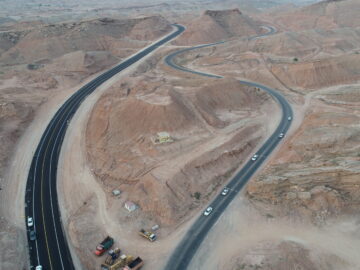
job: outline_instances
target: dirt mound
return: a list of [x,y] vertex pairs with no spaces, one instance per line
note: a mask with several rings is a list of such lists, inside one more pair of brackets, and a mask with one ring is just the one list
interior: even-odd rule
[[43,59],[52,59],[74,51],[109,51],[118,56],[119,54],[118,48],[134,50],[143,46],[145,41],[152,40],[158,38],[171,30],[171,26],[163,17],[156,16],[142,18],[119,20],[105,18],[73,23],[69,23],[53,24],[41,27],[38,27],[20,32],[1,33],[0,38],[0,48],[3,52],[0,58],[1,64],[15,65],[13,64],[29,63]]
[[[247,156],[260,139],[262,130],[256,121],[252,122],[245,120],[259,115],[251,109],[267,104],[270,100],[267,95],[253,88],[243,86],[235,80],[213,81],[204,87],[191,89],[183,92],[170,87],[166,89],[161,81],[162,89],[152,85],[155,90],[143,89],[126,97],[118,95],[119,89],[115,89],[101,99],[93,110],[87,129],[87,142],[88,156],[95,174],[101,181],[108,192],[117,187],[124,191],[124,198],[134,201],[140,206],[144,214],[163,224],[173,224],[185,218],[189,211],[207,201],[220,185],[238,165],[241,158]],[[168,131],[174,142],[160,145],[153,144],[156,132]]]
[[233,9],[231,10],[223,10],[215,11],[209,10],[205,11],[201,17],[189,23],[185,32],[181,37],[176,40],[176,44],[183,45],[187,45],[209,43],[224,40],[233,37],[249,36],[254,35],[260,31],[256,23],[250,18],[240,12],[239,9]]

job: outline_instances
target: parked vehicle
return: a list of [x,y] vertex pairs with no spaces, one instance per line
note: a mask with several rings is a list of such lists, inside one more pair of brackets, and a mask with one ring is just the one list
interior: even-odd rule
[[149,241],[154,242],[157,238],[156,234],[146,231],[143,229],[142,228],[139,232],[140,235],[148,239]]
[[121,250],[119,249],[121,248],[114,248],[116,249],[111,249],[108,251],[108,255],[106,259],[105,258],[105,263],[109,265],[112,265],[115,261],[118,257],[119,258]]
[[143,260],[139,257],[136,258],[136,259],[123,268],[123,270],[137,270],[141,268],[144,264]]
[[124,254],[123,255],[122,254],[118,260],[117,260],[111,265],[104,263],[105,264],[101,264],[101,270],[116,270],[120,269],[125,266],[132,262],[133,261],[133,257],[132,256],[128,256]]
[[114,239],[112,237],[108,236],[96,247],[95,254],[95,255],[100,256],[107,250],[111,248],[114,243]]

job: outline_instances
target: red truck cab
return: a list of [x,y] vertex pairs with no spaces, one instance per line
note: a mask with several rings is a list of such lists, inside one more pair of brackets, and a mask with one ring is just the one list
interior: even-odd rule
[[114,239],[109,236],[108,236],[96,247],[95,254],[95,255],[100,256],[106,251],[111,248],[114,243]]

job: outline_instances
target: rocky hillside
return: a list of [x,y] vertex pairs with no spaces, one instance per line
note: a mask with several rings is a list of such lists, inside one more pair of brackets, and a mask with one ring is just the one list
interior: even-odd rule
[[308,219],[317,224],[322,225],[329,217],[348,214],[359,213],[360,197],[360,184],[358,180],[360,165],[359,147],[360,143],[360,118],[359,111],[353,110],[360,107],[360,95],[358,89],[359,85],[334,88],[319,92],[311,103],[310,108],[301,126],[294,136],[288,139],[287,144],[281,150],[269,168],[248,185],[247,193],[250,198],[261,205],[277,205],[275,213],[279,215],[287,215],[295,218]]
[[249,36],[254,35],[260,31],[259,27],[252,19],[245,15],[238,9],[233,9],[229,10],[208,10],[203,13],[202,16],[189,23],[186,31],[181,37],[177,39],[176,44],[189,45],[216,42],[234,37]]
[[[288,30],[293,29],[291,30],[318,29],[333,29],[339,27],[356,27],[360,26],[360,16],[358,16],[360,8],[360,2],[357,0],[342,0],[340,1],[324,1],[287,13],[280,15],[276,20],[277,23]],[[272,16],[277,16],[277,14],[272,14]]]

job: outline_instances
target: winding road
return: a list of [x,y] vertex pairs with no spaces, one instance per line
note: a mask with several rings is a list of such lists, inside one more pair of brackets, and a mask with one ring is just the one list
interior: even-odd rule
[[[62,143],[69,123],[83,101],[102,84],[113,76],[127,68],[162,45],[176,37],[186,29],[180,25],[174,25],[176,29],[162,39],[147,47],[118,65],[105,72],[85,85],[71,96],[60,108],[56,113],[46,128],[42,136],[33,158],[29,172],[26,186],[25,203],[25,211],[26,217],[33,217],[34,221],[34,225],[29,228],[27,226],[28,243],[31,269],[38,265],[42,265],[43,269],[50,270],[69,270],[74,269],[73,263],[62,224],[61,219],[61,215],[58,204],[57,189],[57,167]],[[36,234],[36,240],[31,240],[29,236],[30,230],[34,230]]]
[[[258,157],[255,161],[249,160],[237,174],[228,182],[227,186],[230,190],[226,196],[218,194],[209,205],[214,209],[209,216],[200,215],[196,220],[175,249],[169,259],[164,270],[186,270],[202,242],[208,233],[227,207],[241,190],[280,142],[283,139],[279,137],[280,133],[286,133],[290,126],[293,118],[293,113],[291,107],[284,97],[278,92],[266,86],[253,82],[240,80],[239,83],[253,87],[259,88],[270,94],[282,109],[282,117],[280,122],[276,129],[273,133],[260,148],[256,153]],[[187,51],[213,46],[225,43],[225,41],[197,46],[177,51],[169,55],[165,58],[165,62],[170,66],[179,70],[203,76],[222,79],[222,76],[192,70],[179,65],[174,62],[175,57]],[[255,39],[269,35],[274,34],[276,29],[267,25],[268,33],[249,38],[249,40]]]
[[[36,240],[30,240],[28,232],[30,264],[32,268],[41,264],[45,270],[70,270],[74,267],[61,220],[61,215],[58,204],[56,177],[57,177],[57,167],[62,143],[69,123],[83,101],[104,82],[158,48],[160,46],[174,38],[186,29],[180,25],[173,25],[178,29],[159,41],[153,44],[111,69],[105,72],[85,85],[70,97],[58,110],[44,131],[31,163],[26,186],[25,203],[25,214],[34,218],[34,224],[32,228],[27,227],[27,231],[34,230],[36,234]],[[248,161],[242,169],[228,184],[230,191],[227,196],[218,195],[210,204],[214,209],[210,216],[206,217],[202,215],[198,218],[182,240],[170,258],[166,267],[167,270],[185,270],[202,242],[212,227],[232,200],[261,165],[281,140],[277,137],[280,132],[286,133],[291,123],[287,118],[292,116],[292,111],[290,106],[282,95],[270,88],[253,82],[240,81],[240,83],[260,88],[268,92],[278,102],[282,109],[283,115],[280,123],[276,130],[258,151],[259,158],[255,161]],[[209,77],[222,78],[221,76],[196,71],[177,65],[173,61],[175,56],[187,51],[221,44],[225,41],[202,45],[178,51],[165,58],[166,63],[173,67],[183,71]],[[268,27],[269,32],[263,35],[249,38],[249,40],[274,33],[276,29]]]

